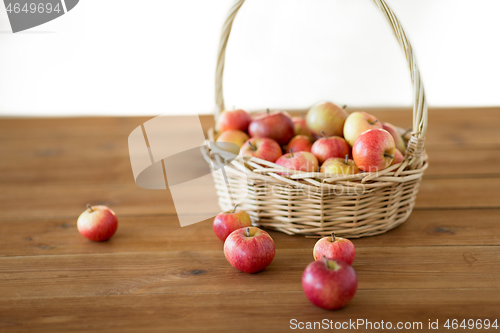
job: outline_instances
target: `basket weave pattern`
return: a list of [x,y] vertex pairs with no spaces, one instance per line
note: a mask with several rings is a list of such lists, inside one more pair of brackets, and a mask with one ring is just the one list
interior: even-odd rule
[[[300,234],[312,236],[325,236],[334,231],[337,235],[352,238],[370,236],[386,232],[404,222],[412,211],[422,176],[428,165],[424,147],[424,142],[427,126],[427,108],[423,87],[412,49],[400,24],[394,14],[383,0],[373,0],[386,18],[405,54],[409,67],[414,88],[413,131],[409,134],[407,150],[403,162],[378,172],[364,173],[343,176],[288,170],[276,164],[253,157],[249,159],[240,156],[225,167],[227,179],[233,191],[229,194],[224,178],[218,173],[213,173],[220,205],[223,210],[233,209],[234,203],[243,200],[239,208],[247,211],[258,225],[290,234]],[[231,8],[222,30],[216,74],[216,119],[221,111],[225,110],[222,86],[224,68],[225,52],[233,21],[244,0],[237,0]],[[224,161],[219,155],[206,150],[207,157],[218,167],[224,167]],[[210,142],[214,140],[216,132],[212,129],[209,133]],[[283,171],[287,172],[289,176],[282,176]]]

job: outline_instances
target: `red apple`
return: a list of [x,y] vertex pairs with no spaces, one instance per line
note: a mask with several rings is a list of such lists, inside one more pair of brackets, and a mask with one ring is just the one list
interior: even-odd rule
[[383,129],[387,130],[390,133],[394,140],[397,151],[398,150],[403,154],[404,154],[406,150],[406,146],[404,141],[402,137],[399,133],[395,126],[389,123],[382,123]]
[[319,260],[323,258],[323,256],[329,259],[335,259],[343,261],[350,265],[354,262],[356,252],[353,244],[350,240],[340,237],[336,237],[333,232],[331,236],[320,238],[316,243],[313,250],[313,256],[315,260]]
[[241,228],[245,227],[249,227],[253,224],[247,212],[241,211],[235,212],[237,206],[231,211],[223,212],[219,214],[214,218],[213,225],[213,229],[216,235],[220,240],[225,241],[228,236],[234,231]]
[[222,112],[219,117],[218,120],[219,131],[223,132],[229,130],[239,130],[245,132],[247,132],[250,123],[252,119],[250,115],[244,110],[238,109],[239,110],[226,111]]
[[292,121],[294,125],[294,135],[296,136],[300,135],[304,135],[310,138],[311,141],[314,141],[314,138],[312,132],[308,129],[306,121],[306,119],[302,117],[291,117]]
[[285,113],[281,111],[276,111],[271,113],[268,108],[267,112],[256,116],[249,125],[249,133],[251,137],[264,137],[273,139],[281,145],[285,145],[294,136],[294,125],[290,117]]
[[248,227],[235,230],[228,236],[224,244],[224,253],[226,258],[231,265],[242,272],[249,273],[254,273],[264,269],[273,261],[275,254],[275,245],[273,240],[267,232],[255,227]]
[[353,158],[357,166],[362,170],[368,172],[374,172],[382,170],[390,166],[394,158],[395,150],[395,144],[393,138],[386,130],[380,129],[371,129],[361,134],[356,140],[353,146]]
[[[312,154],[308,152],[299,152],[295,153],[291,152],[284,155],[279,158],[275,163],[289,169],[307,172],[317,172],[318,168],[318,161],[316,157]],[[278,173],[284,175],[289,175],[289,173]]]
[[322,260],[318,260],[311,263],[306,267],[302,277],[302,284],[305,295],[313,304],[324,309],[331,310],[340,309],[349,303],[356,293],[357,287],[357,277],[353,268],[345,262],[338,260],[329,260],[325,258]]
[[316,138],[320,137],[323,131],[326,136],[342,136],[344,124],[349,114],[341,107],[333,103],[324,101],[316,104],[308,111],[306,118],[307,127],[308,127]]
[[401,163],[404,159],[404,157],[402,153],[397,149],[396,148],[394,155],[394,159],[391,165],[393,165]]
[[112,210],[105,206],[100,205],[91,207],[90,205],[87,205],[87,209],[78,217],[77,224],[77,228],[81,235],[93,241],[104,241],[109,239],[113,236],[117,229],[118,224],[118,220],[115,213]]
[[324,137],[319,139],[312,145],[311,152],[317,157],[320,164],[321,164],[330,158],[336,157],[343,158],[347,155],[350,155],[350,147],[346,141],[342,138],[338,136],[334,136],[328,137]]
[[252,138],[243,144],[241,151],[242,156],[246,156],[255,157],[274,163],[282,154],[282,150],[278,143],[275,140],[267,138]]
[[352,146],[360,134],[370,129],[382,128],[382,124],[378,120],[377,118],[367,113],[363,112],[352,112],[347,118],[345,122],[343,131],[345,140]]
[[348,175],[356,174],[360,172],[353,160],[348,158],[350,156],[346,155],[345,158],[330,158],[325,161],[322,165],[320,169],[321,173],[333,174]]
[[216,142],[226,142],[233,143],[237,145],[241,148],[245,142],[249,139],[248,135],[242,131],[238,130],[228,130],[224,132],[223,132],[217,137]]
[[286,148],[286,152],[291,150],[294,152],[298,152],[302,151],[311,152],[312,143],[311,142],[310,138],[304,135],[297,135],[291,139]]

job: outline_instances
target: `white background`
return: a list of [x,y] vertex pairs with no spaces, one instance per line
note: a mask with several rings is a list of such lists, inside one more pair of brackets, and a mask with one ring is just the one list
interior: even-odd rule
[[[0,5],[0,115],[141,115],[210,113],[213,109],[214,69],[220,28],[231,0],[82,0],[71,12],[56,20],[23,33],[11,34],[4,6]],[[325,99],[352,106],[410,106],[412,89],[404,58],[383,17],[370,0],[248,0],[236,19],[228,48],[225,81],[226,104],[251,110],[258,108],[300,108],[309,106],[318,100]],[[430,106],[487,106],[500,105],[500,0],[386,0],[404,26],[416,52]]]

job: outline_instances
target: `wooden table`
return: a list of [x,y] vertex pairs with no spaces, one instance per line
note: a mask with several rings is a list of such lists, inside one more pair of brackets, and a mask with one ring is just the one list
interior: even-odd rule
[[[304,323],[327,319],[334,323],[360,319],[376,322],[422,322],[425,332],[429,322],[439,320],[440,332],[447,319],[500,319],[500,108],[479,109],[431,109],[426,145],[430,163],[421,186],[415,209],[407,222],[384,235],[353,240],[358,252],[353,266],[358,274],[359,286],[356,296],[346,308],[335,312],[322,310],[309,303],[301,289],[301,274],[312,258],[313,239],[270,232],[277,246],[275,261],[264,271],[253,275],[238,272],[227,263],[222,250],[223,244],[214,235],[209,220],[183,228],[179,226],[168,190],[144,190],[135,185],[128,156],[127,137],[130,132],[148,118],[106,118],[0,119],[0,332],[60,332],[83,331],[129,332],[204,331],[223,332],[290,331],[292,318]],[[94,243],[81,237],[76,228],[76,219],[87,203],[109,205],[119,216],[119,230],[109,242]],[[370,111],[381,119],[402,127],[411,126],[411,111],[407,110]],[[203,126],[210,127],[210,118],[204,117]]]

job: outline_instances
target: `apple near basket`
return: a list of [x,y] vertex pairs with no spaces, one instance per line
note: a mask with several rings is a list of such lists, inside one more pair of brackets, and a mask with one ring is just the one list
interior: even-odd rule
[[[281,176],[282,166],[254,157],[240,157],[232,161],[224,168],[227,179],[232,188],[231,194],[236,197],[240,194],[242,201],[237,208],[247,211],[256,225],[290,234],[299,234],[307,236],[328,236],[333,232],[340,237],[355,238],[380,234],[392,229],[406,221],[413,209],[420,182],[428,164],[424,146],[428,117],[423,85],[411,46],[396,16],[383,0],[372,0],[387,20],[396,38],[406,57],[414,87],[413,130],[408,136],[408,146],[403,161],[380,171],[333,177],[324,173],[287,170],[287,176]],[[218,52],[216,72],[216,121],[220,112],[225,110],[222,86],[225,52],[233,21],[244,0],[237,0],[230,9],[223,27]],[[218,191],[219,204],[223,212],[232,209],[233,199],[228,191]],[[224,159],[219,155],[206,149],[204,153],[216,167],[224,167]],[[213,173],[216,188],[225,188],[226,180],[218,173]],[[209,141],[214,141],[216,129],[209,129]]]

